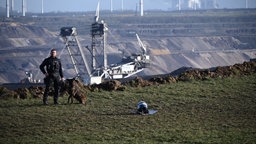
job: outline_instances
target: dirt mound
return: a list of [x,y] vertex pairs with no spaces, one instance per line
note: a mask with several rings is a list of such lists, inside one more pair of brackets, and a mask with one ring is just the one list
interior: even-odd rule
[[232,66],[216,67],[217,68],[205,69],[188,69],[179,75],[175,77],[171,76],[171,74],[166,76],[160,77],[161,76],[150,78],[152,79],[146,80],[141,79],[143,78],[136,77],[135,79],[125,83],[123,84],[126,85],[134,87],[142,87],[146,86],[162,84],[175,83],[178,81],[182,81],[199,80],[206,80],[212,78],[223,78],[240,76],[245,75],[249,75],[255,73],[256,73],[256,63],[255,61],[251,61],[249,62],[245,62],[242,64],[236,64]]
[[[121,91],[125,90],[126,86],[137,87],[143,87],[147,86],[172,83],[176,83],[178,81],[202,80],[206,80],[212,78],[221,78],[234,77],[256,73],[256,61],[251,61],[249,62],[245,62],[242,64],[236,64],[232,66],[219,67],[208,69],[190,69],[184,72],[178,76],[176,77],[170,76],[172,75],[159,76],[148,79],[150,80],[145,80],[141,77],[137,77],[132,80],[123,83],[123,84],[119,81],[115,80],[107,81],[97,85],[97,84],[87,86],[85,85],[80,81],[77,82],[77,87],[81,90],[85,92],[90,91],[100,91],[98,90],[112,91],[121,90]],[[28,88],[20,88],[14,91],[9,90],[1,85],[0,90],[0,98],[6,99],[7,98],[19,98],[23,99],[30,98],[41,98],[43,97],[44,87],[36,86],[32,86]],[[53,88],[49,94],[49,95],[53,95]]]
[[[0,99],[15,98],[21,99],[34,98],[42,98],[43,96],[43,92],[44,94],[45,87],[39,86],[32,86],[28,88],[19,88],[15,90],[10,90],[3,86],[0,86]],[[52,87],[49,93],[49,95],[53,95],[53,90]]]
[[130,86],[133,87],[143,87],[152,85],[155,83],[142,79],[141,77],[137,77],[132,80],[124,83],[124,85]]
[[126,88],[122,87],[121,82],[116,80],[110,80],[112,81],[107,81],[100,84],[95,84],[87,87],[92,91],[96,91],[100,89],[108,91],[121,90],[125,89]]
[[146,80],[140,77],[136,77],[136,78],[130,81],[123,83],[123,85],[134,87],[142,87],[154,85],[165,84],[172,83],[176,83],[177,81],[178,80],[174,77],[170,75],[166,75],[164,76],[159,76],[151,78],[148,80]]
[[154,84],[161,84],[172,83],[176,83],[176,81],[177,81],[175,77],[169,76],[165,76],[167,77],[160,77],[150,78],[152,79],[148,80]]
[[[44,89],[45,89],[44,87],[32,86],[28,88],[19,88],[16,90],[15,91],[16,94],[17,92],[18,98],[22,99],[31,98],[41,98],[43,97]],[[51,91],[50,95],[54,94],[52,92]]]
[[249,75],[253,73],[256,73],[256,62],[250,61],[252,62],[245,62],[242,64],[236,64],[232,66],[218,67],[211,69],[206,69],[200,70],[202,69],[195,69],[189,70],[183,73],[179,76],[178,75],[177,80],[181,81],[194,80],[205,80],[211,78],[222,78],[238,76],[245,75]]
[[2,86],[0,86],[0,98],[2,99],[13,98],[17,98],[18,96],[18,94],[14,91],[12,91]]

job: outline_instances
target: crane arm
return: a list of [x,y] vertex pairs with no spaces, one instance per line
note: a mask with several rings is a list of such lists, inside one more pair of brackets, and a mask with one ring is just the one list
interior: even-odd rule
[[97,23],[99,21],[100,13],[100,0],[98,2],[98,3],[95,15],[95,22]]
[[146,48],[140,38],[136,32],[136,36],[141,49],[142,49],[144,55],[145,53],[146,55]]

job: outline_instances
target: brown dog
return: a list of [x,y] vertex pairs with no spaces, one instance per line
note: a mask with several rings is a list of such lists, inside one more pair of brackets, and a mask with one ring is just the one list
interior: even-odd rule
[[66,92],[68,92],[69,96],[68,99],[68,103],[72,104],[74,100],[74,97],[78,102],[79,100],[79,103],[85,104],[86,102],[86,97],[84,93],[80,90],[79,85],[79,80],[76,78],[72,78],[74,79],[66,79],[66,81],[62,85],[61,90],[60,90],[63,95]]

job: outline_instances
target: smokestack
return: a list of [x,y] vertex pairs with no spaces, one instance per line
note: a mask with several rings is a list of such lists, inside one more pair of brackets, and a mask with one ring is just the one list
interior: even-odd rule
[[142,17],[144,14],[144,9],[143,0],[140,0],[140,11]]
[[10,16],[10,8],[9,3],[10,5],[9,0],[6,0],[6,17],[9,18]]
[[45,1],[41,0],[41,12],[43,15],[44,11],[44,2]]
[[22,16],[25,16],[26,10],[26,4],[25,0],[22,0]]
[[248,0],[246,0],[246,8],[248,8]]

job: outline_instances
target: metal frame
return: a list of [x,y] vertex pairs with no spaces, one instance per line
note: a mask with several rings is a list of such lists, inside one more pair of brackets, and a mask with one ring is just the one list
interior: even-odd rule
[[[122,79],[127,78],[140,72],[145,68],[149,66],[150,62],[149,55],[146,54],[147,52],[146,48],[141,40],[137,34],[136,35],[139,45],[142,50],[142,54],[133,55],[125,58],[124,57],[122,62],[118,64],[113,64],[109,66],[107,62],[106,45],[106,38],[108,29],[107,24],[103,21],[99,22],[99,2],[98,4],[95,17],[95,22],[91,26],[91,36],[92,40],[91,44],[92,66],[91,64],[92,71],[91,71],[87,62],[84,56],[82,48],[77,37],[76,28],[72,27],[65,27],[61,28],[61,32],[60,35],[63,39],[65,43],[67,50],[69,54],[77,76],[81,77],[87,82],[85,79],[89,78],[89,84],[97,84],[101,83],[105,80],[118,79]],[[84,63],[78,63],[82,61]]]

